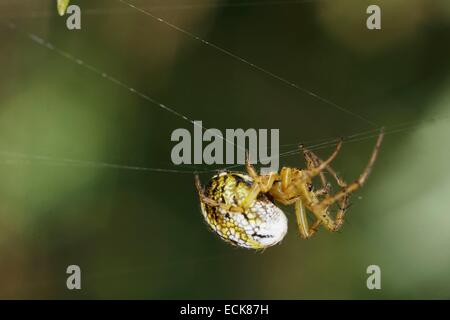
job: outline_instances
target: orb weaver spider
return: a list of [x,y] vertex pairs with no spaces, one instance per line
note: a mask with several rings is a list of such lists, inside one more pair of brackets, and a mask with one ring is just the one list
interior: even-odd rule
[[[294,205],[298,229],[302,238],[307,239],[313,236],[321,226],[332,232],[340,230],[343,224],[350,194],[360,188],[366,181],[377,157],[384,135],[383,128],[380,133],[368,163],[362,174],[352,183],[348,184],[338,176],[336,172],[330,165],[337,155],[341,148],[343,139],[338,142],[334,151],[324,162],[313,152],[300,145],[300,149],[306,159],[307,169],[284,167],[279,172],[260,176],[251,164],[247,152],[246,159],[246,168],[247,174],[226,171],[212,177],[205,190],[201,185],[198,175],[195,176],[195,183],[199,197],[203,216],[210,227],[224,240],[236,246],[253,249],[261,249],[272,246],[280,242],[287,232],[287,218],[281,209],[273,203],[278,202],[284,205]],[[336,194],[330,194],[331,185],[324,174],[325,170],[333,177],[340,189]],[[330,214],[330,207],[335,203],[339,204],[334,220]],[[316,176],[320,179],[321,187],[316,191],[313,186],[313,180]],[[308,221],[307,210],[315,216],[315,221],[310,225]]]

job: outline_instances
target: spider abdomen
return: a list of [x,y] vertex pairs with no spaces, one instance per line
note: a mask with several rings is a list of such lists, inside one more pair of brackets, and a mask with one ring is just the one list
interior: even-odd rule
[[[221,238],[230,243],[237,246],[254,249],[260,249],[274,245],[280,242],[284,237],[287,231],[287,219],[282,210],[277,207],[265,194],[260,194],[245,212],[232,212],[219,207],[201,203],[202,212],[207,223]],[[228,172],[224,172],[213,177],[207,186],[205,192],[206,196],[215,201],[222,203],[239,206],[251,190],[253,182],[251,177],[242,173]]]

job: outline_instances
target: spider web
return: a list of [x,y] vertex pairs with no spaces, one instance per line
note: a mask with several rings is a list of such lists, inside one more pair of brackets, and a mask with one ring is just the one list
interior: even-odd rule
[[[144,14],[149,17],[184,35],[236,60],[263,74],[283,83],[303,93],[307,94],[324,103],[363,121],[374,126],[375,123],[329,100],[322,97],[317,94],[294,83],[229,51],[210,42],[154,14],[148,10],[136,6],[130,2],[122,0],[116,0],[132,9]],[[120,87],[156,106],[196,126],[199,126],[191,118],[160,102],[146,94],[134,88],[94,66],[71,54],[61,49],[37,35],[33,33],[24,32],[30,40],[85,68]],[[174,173],[187,173],[186,171],[173,169],[153,168],[132,166],[90,161],[83,161],[75,159],[57,159],[41,155],[31,155],[2,151],[2,156],[13,156],[25,158],[28,156],[28,160],[45,161],[51,161],[74,166],[84,166],[91,167],[96,166],[106,168]],[[233,6],[245,6],[268,5],[281,4],[273,1],[264,1],[260,2],[252,2],[234,3]],[[322,141],[319,146],[311,145],[306,145],[310,148],[332,145],[335,138]],[[298,152],[298,147],[293,150],[280,154],[280,156],[287,156]],[[17,31],[17,27],[13,22],[6,25],[12,30]],[[303,3],[306,1],[289,1],[285,4],[294,4]],[[219,170],[203,170],[202,173],[214,172]],[[195,5],[182,6],[182,8],[193,8]],[[225,167],[224,169],[239,167],[242,165]],[[235,145],[235,143],[222,138],[226,142]],[[204,6],[206,4],[196,4],[195,7]],[[196,170],[190,173],[197,173],[200,171]],[[175,7],[175,9],[180,9],[180,7]],[[208,128],[202,127],[203,130]]]
[[[345,143],[353,143],[377,137],[380,129],[376,123],[279,75],[274,73],[267,69],[255,64],[249,60],[202,38],[191,32],[165,19],[146,8],[138,6],[127,0],[115,0],[128,8],[142,14],[162,24],[183,35],[235,60],[261,74],[267,76],[288,86],[295,90],[308,95],[327,105],[370,125],[373,129],[358,132],[342,137]],[[191,165],[185,167],[192,170],[185,170],[169,168],[147,167],[98,161],[90,161],[61,157],[51,157],[46,155],[22,153],[8,150],[0,150],[0,155],[5,158],[26,160],[32,162],[48,165],[110,169],[175,174],[209,174],[231,169],[242,168],[243,164],[230,165],[218,169],[200,168],[197,164],[194,171]],[[199,126],[197,122],[186,115],[179,112],[174,108],[159,101],[147,94],[131,86],[106,72],[70,53],[61,49],[34,33],[22,31],[13,23],[9,22],[5,25],[11,30],[18,32],[37,44],[88,70],[119,87],[157,107],[195,126]],[[301,4],[315,2],[300,0],[298,1],[261,1],[234,3],[228,3],[176,5],[157,7],[152,6],[152,8],[161,9],[185,10],[208,6],[219,7],[262,6],[288,4]],[[388,135],[405,132],[418,127],[424,124],[446,119],[440,115],[439,119],[433,118],[424,120],[401,123],[387,127],[384,134]],[[337,137],[301,142],[304,146],[313,151],[332,147],[336,144]],[[300,142],[281,144],[279,148],[287,148],[288,150],[280,153],[279,158],[295,155],[300,153],[298,146]],[[236,146],[234,142],[221,137],[226,142]],[[265,161],[272,160],[272,156],[265,159],[259,159]],[[94,13],[101,13],[101,10],[93,10]],[[201,126],[201,130],[207,130],[206,126]]]
[[[358,142],[376,137],[380,129],[376,123],[307,89],[256,64],[208,41],[156,15],[148,9],[144,9],[124,0],[116,0],[129,8],[133,9],[198,42],[247,66],[260,73],[284,84],[323,103],[364,122],[375,128],[344,136],[344,143]],[[159,101],[147,94],[125,83],[104,71],[86,62],[74,55],[61,49],[34,33],[22,31],[12,22],[5,24],[9,29],[20,33],[33,42],[94,73],[104,79],[157,107],[193,125],[199,127],[198,123],[186,115],[179,112],[174,108]],[[132,165],[64,158],[58,158],[41,155],[14,152],[7,150],[0,150],[0,154],[4,157],[25,159],[42,163],[82,167],[96,167],[100,168],[152,172],[195,174],[203,173],[207,174],[229,169],[240,168],[242,164],[231,165],[218,169],[185,170],[136,166]],[[426,120],[406,122],[386,127],[386,135],[407,131],[417,127],[424,123],[437,121],[433,118]],[[310,150],[318,150],[332,147],[336,144],[337,136],[324,139],[308,141],[300,141]],[[280,148],[293,147],[288,150],[279,154],[280,158],[300,153],[298,146],[300,142],[280,144]],[[231,6],[251,6],[280,4],[285,2],[262,1],[264,2],[251,2],[235,3]],[[197,8],[205,4],[197,4],[174,8],[179,10]],[[284,4],[295,4],[308,3],[312,1],[288,1]],[[236,146],[234,142],[222,137],[224,141]],[[207,130],[206,126],[201,126],[201,130]],[[272,159],[267,157],[265,161]],[[438,119],[445,119],[444,116]]]

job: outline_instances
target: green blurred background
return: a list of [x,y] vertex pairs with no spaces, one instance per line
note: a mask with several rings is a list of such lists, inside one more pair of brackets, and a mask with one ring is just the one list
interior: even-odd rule
[[[280,128],[281,145],[340,136],[371,130],[373,126],[301,92],[114,0],[71,1],[82,9],[82,31],[67,31],[64,17],[57,16],[55,0],[0,0],[0,298],[87,298],[298,299],[380,299],[450,298],[450,176],[449,165],[450,49],[450,4],[448,0],[359,0],[285,1],[129,0],[137,5],[223,48],[389,129],[406,122],[419,124],[386,136],[375,168],[366,186],[354,195],[343,231],[334,235],[323,230],[309,241],[299,239],[292,208],[286,208],[290,229],[283,243],[259,253],[231,247],[210,232],[202,219],[192,174],[116,169],[102,163],[189,171],[211,169],[205,166],[173,167],[170,158],[172,130],[183,127],[192,130],[192,125],[27,38],[26,33],[31,32],[140,91],[211,128]],[[345,145],[334,166],[348,182],[362,172],[375,140],[367,139]],[[370,31],[365,27],[367,5],[378,4],[382,10],[382,31]],[[369,291],[366,286],[366,266],[376,264],[382,268],[382,290]],[[82,269],[82,291],[66,290],[66,268],[73,263]],[[305,166],[299,154],[281,158],[281,165]],[[6,27],[9,21],[17,24],[17,32]],[[329,154],[331,147],[317,151],[323,156]],[[205,183],[211,175],[201,175]]]

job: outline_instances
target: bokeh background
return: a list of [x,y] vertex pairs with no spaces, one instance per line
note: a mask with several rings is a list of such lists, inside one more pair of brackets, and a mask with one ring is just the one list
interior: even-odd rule
[[[281,136],[282,151],[295,150],[295,143],[345,136],[374,129],[373,125],[272,78],[139,12],[113,0],[71,1],[82,9],[82,31],[67,31],[64,17],[57,16],[55,0],[0,0],[0,298],[53,299],[156,299],[161,298],[232,299],[420,299],[450,298],[450,144],[450,3],[446,0],[315,0],[307,1],[215,0],[128,0],[180,27],[360,115],[379,126],[386,126],[388,132],[375,168],[366,186],[355,194],[342,233],[332,234],[323,230],[309,241],[299,239],[292,208],[284,208],[289,220],[289,231],[283,243],[260,253],[231,247],[210,232],[202,219],[191,172],[216,167],[171,165],[171,131],[183,127],[192,131],[192,125],[29,39],[27,33],[34,33],[54,45],[183,114],[211,128],[279,128]],[[346,180],[353,180],[363,169],[375,142],[373,138],[345,144],[334,166]],[[73,263],[82,268],[82,291],[66,290],[66,268]],[[365,26],[369,4],[379,4],[382,10],[382,31],[369,31]],[[380,265],[382,273],[382,291],[366,289],[367,265]],[[281,165],[304,166],[300,155],[281,158]],[[181,170],[189,173],[134,170],[122,166]],[[331,147],[316,151],[324,157],[331,151]],[[18,30],[7,28],[12,21]],[[205,183],[211,175],[201,175]]]

